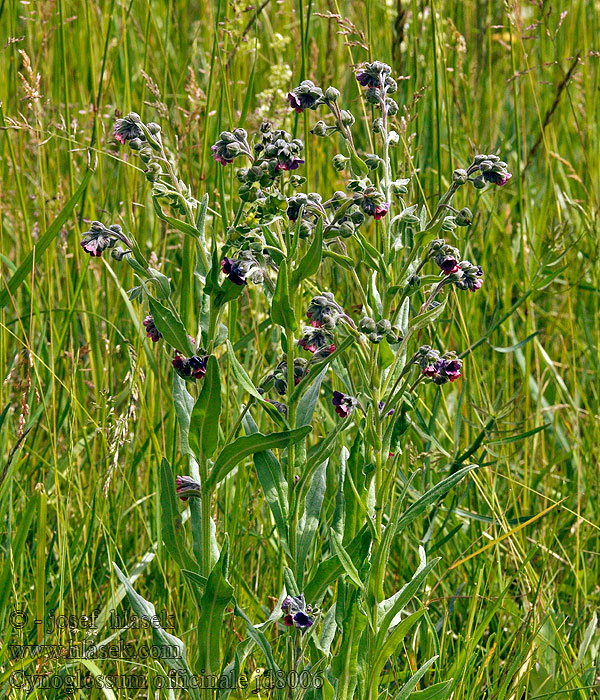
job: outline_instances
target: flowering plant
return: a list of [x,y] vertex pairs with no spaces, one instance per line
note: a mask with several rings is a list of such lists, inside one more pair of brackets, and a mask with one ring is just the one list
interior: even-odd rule
[[[132,112],[115,123],[114,137],[139,157],[150,185],[155,214],[193,243],[184,248],[197,283],[178,296],[169,277],[150,266],[134,236],[115,226],[94,222],[80,244],[93,257],[106,252],[132,266],[138,283],[129,293],[147,308],[142,323],[149,340],[168,351],[173,367],[173,396],[189,475],[176,477],[165,458],[162,465],[163,540],[182,572],[199,609],[198,655],[190,666],[185,658],[174,667],[189,680],[195,673],[216,674],[223,681],[221,695],[228,696],[251,652],[261,653],[271,671],[322,671],[323,697],[375,699],[390,683],[383,668],[427,610],[414,597],[437,560],[428,560],[422,547],[414,577],[395,593],[387,590],[393,541],[476,466],[465,463],[471,451],[453,461],[438,484],[420,494],[401,473],[401,458],[412,430],[421,430],[415,411],[422,391],[444,391],[462,376],[463,360],[456,348],[445,348],[435,325],[445,312],[451,290],[476,292],[483,285],[483,270],[440,236],[471,224],[472,211],[451,206],[461,187],[504,186],[512,175],[497,155],[476,155],[468,167],[456,169],[432,213],[424,204],[407,204],[410,180],[393,173],[391,152],[401,139],[394,127],[396,83],[387,64],[377,61],[360,66],[356,73],[364,101],[374,107],[369,138],[374,154],[360,151],[355,131],[366,124],[340,105],[340,91],[305,80],[287,95],[292,114],[324,110],[330,114],[311,127],[316,138],[338,137],[344,151],[333,156],[333,170],[345,174],[345,189],[323,194],[312,191],[302,173],[304,142],[265,121],[251,138],[243,127],[221,133],[211,152],[219,167],[236,169],[237,201],[223,202],[227,236],[219,243],[215,227],[210,245],[206,233],[208,198],[195,199],[164,142],[161,127]],[[242,610],[230,581],[227,524],[214,524],[213,509],[223,485],[250,456],[274,524],[283,565],[283,585],[275,605],[265,620],[252,622]],[[253,299],[259,328],[271,334],[262,372],[253,379],[228,338],[243,299]],[[225,610],[230,604],[246,626],[246,634],[232,659],[221,657],[219,631]],[[248,397],[227,434],[221,428],[224,366]],[[190,549],[180,526],[177,495],[189,510],[192,544]],[[117,569],[135,607],[147,612],[149,604],[133,591],[125,575]],[[407,682],[407,694],[434,662],[432,658]],[[293,697],[290,688],[279,688],[273,697]],[[326,506],[327,493],[335,503],[331,512]],[[271,646],[283,634],[286,646]],[[195,321],[194,337],[185,323]]]

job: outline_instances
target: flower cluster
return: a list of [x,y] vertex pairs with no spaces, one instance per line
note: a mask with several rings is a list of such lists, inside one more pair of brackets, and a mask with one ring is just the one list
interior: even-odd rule
[[221,269],[231,282],[239,286],[247,284],[248,280],[256,284],[262,283],[264,278],[264,273],[262,268],[254,256],[251,251],[243,251],[240,258],[236,259],[225,257],[221,260]]
[[356,78],[360,85],[366,88],[365,95],[366,101],[379,107],[385,114],[394,115],[398,112],[398,104],[391,98],[387,95],[397,92],[397,83],[391,76],[391,69],[389,65],[379,61],[374,61],[371,63],[365,63],[356,71]]
[[309,109],[313,110],[317,108],[324,98],[322,89],[318,87],[310,80],[304,80],[301,84],[289,93],[287,97],[291,107],[298,113],[302,113],[305,109]]
[[211,147],[215,160],[223,165],[233,162],[240,155],[246,156],[251,162],[250,167],[237,169],[236,176],[240,183],[239,194],[241,199],[246,202],[258,202],[267,198],[263,188],[272,187],[277,179],[283,172],[296,170],[305,161],[299,158],[305,146],[302,141],[294,138],[285,130],[272,130],[270,122],[263,122],[252,149],[249,144],[247,132],[239,127],[232,132],[222,132],[218,141]]
[[[127,144],[145,166],[143,171],[147,180],[153,184],[152,195],[157,198],[164,199],[173,212],[184,215],[197,206],[197,202],[192,195],[190,186],[174,176],[175,166],[173,159],[164,147],[162,142],[160,125],[153,122],[144,123],[138,113],[131,112],[123,118],[116,119],[114,126],[114,138],[123,145]],[[162,166],[168,163],[169,163],[166,174]]]
[[156,326],[152,315],[149,315],[144,319],[143,324],[146,330],[147,337],[151,339],[155,343],[159,341],[159,339],[163,337],[162,335]]
[[345,316],[344,312],[341,306],[336,302],[333,294],[328,291],[314,297],[310,303],[306,314],[310,321],[312,326],[316,328],[324,328],[330,330],[334,329],[339,319]]
[[479,188],[484,186],[484,183],[491,183],[499,186],[503,186],[511,179],[512,175],[508,170],[508,166],[506,162],[501,161],[497,155],[486,155],[480,154],[475,157],[473,166],[478,169],[480,173],[474,180],[474,185]]
[[88,231],[82,234],[81,246],[85,252],[89,253],[93,257],[100,257],[104,251],[114,247],[117,241],[123,242],[129,249],[131,246],[130,242],[126,237],[118,224],[114,224],[107,228],[100,221],[93,221]]
[[[272,385],[280,396],[287,394],[288,388],[287,358],[284,357],[278,364],[273,372],[266,377],[262,384],[262,390],[266,390]],[[294,358],[294,386],[300,382],[306,371],[307,365],[307,360],[303,358]]]
[[397,343],[400,339],[400,334],[399,329],[393,328],[391,322],[386,319],[382,319],[376,322],[375,320],[369,317],[362,317],[358,324],[358,328],[361,332],[365,333],[371,342],[376,344],[381,342],[385,337],[389,343]]
[[455,285],[458,289],[467,290],[474,292],[481,288],[483,281],[483,271],[481,266],[474,264],[468,260],[461,260],[459,252],[455,247],[449,245],[442,239],[436,239],[430,242],[428,256],[434,260],[447,279],[446,281]]
[[194,355],[188,358],[186,358],[177,352],[172,362],[173,366],[178,375],[184,379],[193,381],[199,378],[203,378],[205,376],[207,366],[208,356],[202,356]]
[[437,385],[442,385],[448,382],[453,382],[461,376],[462,360],[457,359],[455,352],[448,352],[442,355],[436,350],[427,345],[420,347],[417,353],[415,361],[419,364],[423,376],[429,378]]
[[323,359],[335,352],[336,347],[333,341],[333,334],[328,329],[312,326],[305,326],[302,330],[303,334],[297,344],[306,351],[314,354],[315,359]]
[[235,158],[241,155],[245,155],[252,158],[252,153],[247,140],[247,132],[241,128],[237,128],[233,132],[225,131],[221,132],[219,140],[215,144],[210,147],[215,160],[222,165],[226,165],[233,162]]
[[284,624],[289,627],[294,626],[302,631],[306,630],[313,625],[314,621],[310,614],[313,613],[312,606],[305,603],[304,593],[297,596],[287,596],[281,605],[282,611],[286,613],[283,619]]
[[356,398],[338,391],[334,391],[332,401],[336,412],[340,417],[345,418],[352,413],[358,404],[358,402]]

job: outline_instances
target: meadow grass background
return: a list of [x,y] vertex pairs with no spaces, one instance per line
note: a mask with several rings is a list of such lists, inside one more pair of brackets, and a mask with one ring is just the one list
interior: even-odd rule
[[[499,153],[515,176],[506,187],[481,194],[459,192],[457,203],[474,209],[474,226],[459,230],[457,245],[485,267],[483,291],[449,307],[444,334],[446,345],[465,352],[465,381],[453,392],[429,393],[428,415],[441,449],[456,454],[481,439],[472,458],[487,466],[395,545],[393,592],[415,571],[419,541],[442,560],[423,595],[436,636],[426,629],[397,665],[400,677],[437,652],[440,657],[427,681],[459,678],[453,698],[595,697],[599,670],[599,387],[598,360],[600,280],[597,260],[600,156],[599,13],[595,2],[401,1],[226,2],[114,0],[0,0],[0,231],[3,307],[0,311],[1,418],[0,425],[0,679],[7,694],[8,643],[67,643],[67,631],[44,634],[31,622],[21,631],[11,625],[10,611],[19,608],[38,618],[49,612],[83,615],[108,605],[117,585],[110,561],[139,576],[137,589],[158,608],[173,612],[177,633],[192,649],[197,632],[180,575],[161,545],[158,491],[160,457],[182,466],[172,401],[169,356],[146,340],[141,323],[146,311],[125,298],[134,281],[128,267],[91,259],[79,248],[79,235],[94,218],[132,230],[158,266],[181,285],[182,237],[154,217],[143,175],[112,139],[113,118],[131,110],[159,123],[197,197],[209,193],[212,226],[221,241],[231,213],[232,169],[220,169],[208,150],[221,129],[242,125],[250,130],[267,117],[306,137],[309,189],[330,193],[342,184],[330,163],[334,144],[308,135],[316,114],[290,115],[284,94],[304,78],[339,87],[355,114],[360,114],[359,90],[348,64],[379,57],[405,78],[399,84],[401,144],[394,154],[400,173],[412,178],[410,202],[436,202],[454,168],[467,166],[474,152]],[[215,512],[218,529],[231,533],[231,581],[246,612],[261,622],[281,589],[282,571],[269,514],[248,463],[221,489]],[[267,338],[256,329],[267,311],[246,295],[228,330],[248,368],[257,377],[266,371]],[[424,481],[435,480],[441,451],[415,435],[400,464],[404,474],[424,467]],[[6,282],[49,228],[56,233],[18,286],[6,291]],[[232,657],[240,630],[230,614],[223,629],[223,657]],[[242,394],[230,380],[226,421],[233,423]],[[95,169],[72,211],[64,210],[90,166]],[[341,274],[329,267],[327,285],[345,295]],[[104,672],[129,670],[126,662],[98,662]],[[547,509],[549,513],[524,527],[518,525]],[[264,663],[257,653],[248,664],[251,669]],[[361,147],[370,151],[364,129]]]

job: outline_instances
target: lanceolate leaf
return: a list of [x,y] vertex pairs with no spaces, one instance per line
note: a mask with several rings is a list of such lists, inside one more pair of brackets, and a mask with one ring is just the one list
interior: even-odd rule
[[210,355],[207,362],[206,373],[203,381],[201,393],[192,411],[189,430],[189,442],[192,449],[199,459],[208,459],[213,455],[217,447],[219,431],[219,419],[221,412],[221,385],[218,364],[215,356]]
[[185,329],[184,325],[179,316],[152,297],[148,298],[151,311],[155,324],[167,343],[180,352],[189,355],[195,354],[195,349]]
[[285,329],[295,331],[298,326],[293,309],[290,302],[289,293],[289,279],[288,264],[286,260],[282,260],[279,270],[276,288],[272,300],[271,315],[273,322],[281,326]]
[[204,669],[203,673],[207,675],[220,672],[221,665],[220,644],[224,613],[233,596],[233,589],[227,580],[229,552],[229,545],[228,536],[226,536],[219,559],[215,564],[208,577],[201,604],[201,611],[198,623],[198,638],[199,650],[198,667]]
[[191,672],[188,665],[185,646],[180,639],[166,632],[161,626],[153,604],[145,599],[134,590],[126,576],[113,561],[113,566],[119,579],[125,588],[129,600],[134,612],[139,618],[147,621],[152,628],[153,645],[164,651],[161,655],[165,662],[182,676],[182,681],[186,683],[190,697],[194,700],[200,700],[200,694],[193,681]]
[[[260,484],[266,500],[270,508],[284,549],[289,553],[288,536],[288,507],[287,484],[282,466],[271,450],[255,452],[253,459]],[[258,433],[258,427],[248,412],[242,421],[247,435]]]
[[322,259],[323,237],[323,220],[319,217],[315,230],[312,242],[309,249],[292,275],[292,282],[295,286],[301,281],[314,275],[318,270]]
[[239,438],[225,447],[217,457],[206,483],[206,489],[211,490],[233,470],[236,465],[252,454],[268,449],[283,448],[297,442],[307,436],[313,430],[309,425],[297,429],[264,435],[260,433]]
[[183,523],[179,510],[173,474],[168,461],[164,457],[161,462],[161,472],[160,479],[161,489],[160,493],[162,538],[169,553],[181,568],[195,569],[195,563],[189,552],[185,541]]
[[346,601],[344,617],[341,621],[342,633],[342,641],[337,654],[332,660],[331,667],[333,676],[337,679],[336,694],[336,700],[353,700],[357,681],[357,662],[362,633],[367,623],[367,616],[363,611],[359,602],[359,593],[354,589],[351,593],[347,593],[348,600]]

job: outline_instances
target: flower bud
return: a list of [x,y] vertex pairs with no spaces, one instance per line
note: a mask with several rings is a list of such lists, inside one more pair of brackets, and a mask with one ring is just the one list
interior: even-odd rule
[[146,126],[148,130],[152,135],[156,135],[160,133],[161,129],[160,125],[156,123],[152,122],[151,122],[146,125]]
[[455,221],[457,226],[469,226],[472,222],[473,215],[470,209],[464,206],[458,213],[455,217]]
[[468,175],[466,169],[456,169],[452,174],[452,182],[460,185],[464,185],[468,180]]
[[138,139],[137,137],[130,140],[129,143],[130,148],[135,151],[139,151],[143,146],[145,142],[139,138]]
[[350,112],[346,110],[342,110],[340,114],[342,123],[345,126],[351,126],[355,123],[355,119],[351,112]]
[[366,154],[364,160],[366,165],[369,170],[373,171],[378,169],[380,165],[383,161],[380,157],[374,154]]
[[328,129],[327,125],[323,120],[319,120],[315,125],[311,131],[314,135],[320,137],[324,137],[328,135]]
[[339,172],[345,170],[346,164],[350,159],[341,154],[336,154],[333,158],[333,166],[335,170]]
[[331,102],[336,102],[340,95],[340,93],[335,87],[331,86],[326,90],[325,95],[326,100],[327,100]]

